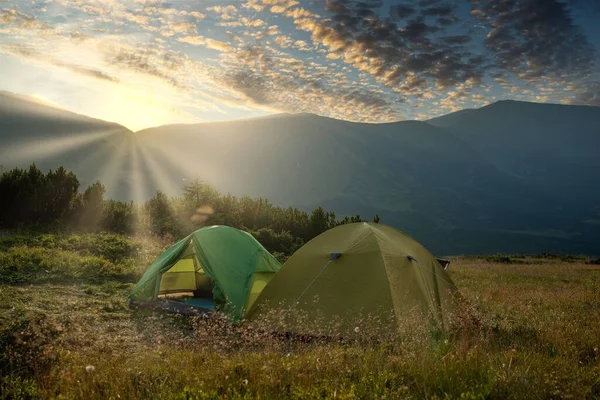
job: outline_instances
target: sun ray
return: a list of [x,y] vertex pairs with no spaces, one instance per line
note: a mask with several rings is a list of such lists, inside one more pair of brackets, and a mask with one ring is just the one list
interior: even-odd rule
[[148,145],[148,151],[167,165],[171,171],[176,171],[179,180],[192,179],[198,178],[204,181],[213,183],[218,181],[219,175],[218,171],[206,163],[203,163],[201,159],[194,159],[189,152],[182,153],[171,149],[160,148],[149,143]]
[[26,141],[19,144],[4,149],[0,155],[5,165],[18,164],[25,162],[29,163],[49,159],[58,155],[74,151],[82,148],[118,133],[118,129],[90,133],[78,134],[74,134],[57,138],[31,141]]
[[[155,188],[170,195],[179,194],[181,190],[181,178],[174,177],[165,172],[167,169],[162,167],[156,159],[145,147],[141,146],[139,147],[142,163],[145,167],[143,171],[149,174],[149,178],[154,184]],[[159,160],[163,162],[167,160]]]
[[[114,147],[108,147],[96,153],[88,160],[90,165],[102,165],[95,175],[97,180],[103,183],[106,189],[107,198],[123,198],[123,195],[119,189],[119,186],[125,184],[125,173],[126,175],[125,161],[128,155],[128,147],[122,144],[115,149]],[[101,161],[101,157],[105,158]]]
[[129,160],[130,168],[130,177],[131,183],[129,195],[132,200],[137,204],[141,204],[147,199],[148,195],[147,190],[148,186],[143,168],[144,166],[140,159],[140,145],[135,138],[129,142],[131,156]]

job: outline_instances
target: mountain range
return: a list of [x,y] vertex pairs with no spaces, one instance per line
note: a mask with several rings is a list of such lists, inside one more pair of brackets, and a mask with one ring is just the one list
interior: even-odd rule
[[110,198],[145,200],[158,189],[176,195],[187,179],[201,178],[225,193],[267,198],[277,205],[297,207],[308,210],[320,205],[335,211],[338,216],[360,214],[367,219],[378,213],[382,222],[405,230],[437,254],[516,253],[562,252],[600,255],[600,108],[593,107],[501,101],[482,108],[462,111],[426,121],[409,121],[381,124],[352,123],[309,114],[281,114],[239,121],[162,126],[133,133],[122,126],[55,109],[26,97],[3,92],[0,96],[0,164],[7,168],[35,163],[43,169],[63,165],[77,173],[84,186],[98,178],[106,184]]

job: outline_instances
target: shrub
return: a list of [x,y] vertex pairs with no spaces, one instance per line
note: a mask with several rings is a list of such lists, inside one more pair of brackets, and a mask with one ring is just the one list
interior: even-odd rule
[[304,244],[301,238],[294,237],[288,231],[276,232],[269,228],[261,228],[261,229],[249,232],[271,253],[279,253],[288,256],[292,254]]
[[124,234],[133,234],[136,230],[139,221],[138,212],[133,202],[124,202],[109,200],[104,202],[100,224],[101,229],[112,232]]
[[97,256],[84,256],[71,251],[34,247],[18,246],[0,254],[0,278],[2,282],[11,284],[22,283],[34,283],[53,282],[57,283],[80,282],[93,282],[100,283],[109,280],[117,280],[127,282],[134,282],[136,277],[134,263],[130,261],[116,264]]

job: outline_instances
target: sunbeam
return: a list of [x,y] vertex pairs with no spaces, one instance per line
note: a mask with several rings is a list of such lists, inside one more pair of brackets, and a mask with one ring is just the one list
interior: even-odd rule
[[[158,160],[149,153],[147,149],[142,146],[139,146],[142,164],[144,166],[143,170],[149,174],[149,179],[154,185],[154,187],[170,195],[181,192],[181,186],[182,178],[177,178],[170,176],[165,172],[166,168],[161,167]],[[163,162],[167,160],[159,160]]]
[[[101,165],[100,169],[95,174],[95,179],[99,180],[105,185],[107,197],[115,198],[118,193],[120,193],[119,186],[125,184],[125,176],[127,172],[125,161],[128,157],[128,146],[122,143],[116,148],[112,146],[108,146],[95,153],[88,159],[89,165]],[[128,140],[126,137],[122,140]]]
[[77,150],[101,140],[123,132],[119,129],[112,129],[110,130],[91,133],[74,134],[56,138],[31,141],[27,141],[16,145],[7,147],[0,153],[0,157],[5,165],[9,165],[23,163],[29,163],[48,159],[58,155]]
[[143,164],[140,160],[140,146],[135,137],[129,143],[130,151],[129,166],[130,164],[129,172],[130,170],[129,179],[131,184],[129,188],[129,192],[131,199],[138,204],[142,204],[148,197],[148,186],[146,178],[146,174],[143,168]]
[[205,162],[200,158],[194,158],[190,151],[176,148],[165,148],[156,146],[148,142],[148,152],[152,154],[162,162],[168,165],[173,169],[177,171],[179,180],[184,179],[192,179],[197,178],[210,183],[215,184],[221,176],[217,168]]

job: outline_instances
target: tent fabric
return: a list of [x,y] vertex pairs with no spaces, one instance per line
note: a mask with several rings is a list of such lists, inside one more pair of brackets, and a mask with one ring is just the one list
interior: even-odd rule
[[[176,287],[180,284],[180,289],[197,288],[189,282],[206,281],[206,277],[214,283],[213,294],[214,303],[222,306],[221,310],[236,319],[241,318],[248,303],[249,298],[258,296],[253,282],[268,281],[282,266],[265,248],[248,233],[226,226],[213,226],[200,229],[178,242],[159,256],[148,268],[130,295],[130,300],[141,301],[149,301],[157,299],[161,289]],[[181,284],[185,278],[188,285]]]
[[[306,244],[295,253],[263,290],[247,313],[248,319],[257,320],[276,309],[291,311],[298,310],[307,321],[330,320],[338,317],[346,321],[364,314],[378,315],[387,313],[398,323],[407,312],[416,309],[423,311],[437,321],[441,321],[445,312],[452,306],[457,290],[446,271],[424,247],[403,232],[382,224],[370,223],[353,223],[339,226],[323,233]],[[307,327],[295,326],[295,318],[288,318],[286,328],[299,333]]]

